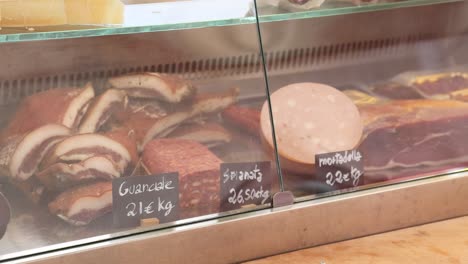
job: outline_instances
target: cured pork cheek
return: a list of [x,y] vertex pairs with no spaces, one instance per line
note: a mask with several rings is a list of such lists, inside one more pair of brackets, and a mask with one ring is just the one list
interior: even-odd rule
[[222,144],[229,143],[232,139],[231,135],[225,128],[220,125],[216,123],[207,123],[203,124],[197,124],[183,125],[179,127],[174,131],[167,137],[174,138],[183,139],[195,141],[203,144],[208,147],[214,147]]
[[120,170],[125,170],[125,169],[131,161],[131,155],[125,146],[118,142],[106,136],[98,134],[82,134],[80,135],[76,135],[69,137],[57,144],[45,162],[46,167],[58,162],[72,162],[84,160],[94,156],[107,155],[112,158],[113,162],[118,166]]
[[202,114],[209,114],[216,113],[222,111],[236,102],[239,94],[239,88],[234,88],[222,93],[210,93],[198,94],[195,99],[193,106],[192,115],[194,116]]
[[119,127],[121,128],[116,128],[103,134],[105,136],[119,143],[126,148],[130,155],[131,159],[131,165],[135,166],[138,162],[139,158],[137,147],[138,146],[137,141],[136,134],[134,130],[129,128],[123,127]]
[[192,107],[188,109],[170,114],[156,121],[147,132],[141,144],[142,148],[151,140],[155,138],[165,137],[181,124],[197,116],[216,113],[221,111],[236,102],[239,91],[238,87],[223,93],[213,93],[199,94],[194,100]]
[[13,153],[10,160],[9,167],[10,176],[18,180],[25,180],[32,176],[37,170],[39,165],[46,154],[53,146],[67,136],[71,135],[70,129],[64,126],[52,124],[40,127],[27,134],[22,140],[20,140]]
[[92,133],[97,131],[107,122],[114,112],[116,112],[121,109],[126,109],[126,97],[125,92],[111,89],[107,91],[96,99],[88,108],[79,127],[79,133]]
[[154,100],[149,100],[130,98],[129,100],[128,107],[116,113],[116,121],[112,125],[111,130],[115,130],[128,129],[134,132],[134,137],[138,145],[142,142],[147,132],[156,121],[168,115],[169,113],[166,107],[162,104]]
[[91,181],[100,180],[110,180],[121,177],[123,173],[114,163],[110,157],[106,156],[94,156],[78,163],[69,164],[63,163],[57,163],[52,165],[46,169],[36,174],[36,176],[40,182],[50,190],[63,189]]
[[144,73],[133,74],[115,77],[109,79],[108,82],[111,88],[124,90],[130,97],[147,98],[152,98],[173,103],[178,103],[193,96],[196,92],[195,87],[189,82],[183,79],[173,75],[148,72]]
[[70,189],[62,193],[53,200],[49,205],[49,210],[52,214],[56,215],[65,221],[73,225],[86,225],[105,214],[112,211],[112,182],[99,182],[94,184],[85,185]]
[[41,126],[49,124],[60,124],[70,128],[75,128],[84,113],[83,108],[86,108],[89,103],[94,96],[94,88],[89,84],[84,88],[79,89],[75,88],[65,88],[49,90],[32,95],[23,100],[8,126],[2,136],[7,137],[17,135],[22,135]]

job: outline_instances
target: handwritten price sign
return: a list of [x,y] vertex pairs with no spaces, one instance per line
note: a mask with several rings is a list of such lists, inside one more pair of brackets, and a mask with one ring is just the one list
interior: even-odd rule
[[174,221],[178,219],[179,200],[179,190],[178,173],[168,173],[154,176],[126,177],[117,179],[113,181],[113,213],[115,226],[124,227],[139,226],[140,220],[145,219],[156,218],[162,223]]
[[326,184],[334,189],[340,189],[356,187],[362,185],[362,177],[364,172],[363,165],[363,158],[361,153],[357,150],[348,150],[350,151],[345,151],[321,154],[315,156],[316,173],[318,180]]
[[221,205],[222,211],[234,210],[246,205],[262,205],[271,202],[271,185],[272,181],[271,176],[271,162],[255,162],[253,163],[225,163],[221,165],[221,173],[220,177],[221,191]]

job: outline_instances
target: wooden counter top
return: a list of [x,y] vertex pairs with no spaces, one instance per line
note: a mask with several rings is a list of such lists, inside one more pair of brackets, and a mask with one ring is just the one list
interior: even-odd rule
[[371,264],[376,263],[380,264],[395,263],[399,264],[416,263],[433,264],[431,263],[468,264],[468,217],[463,217],[454,219],[396,231],[361,238],[302,250],[248,262],[248,264],[275,264],[279,263],[310,264]]

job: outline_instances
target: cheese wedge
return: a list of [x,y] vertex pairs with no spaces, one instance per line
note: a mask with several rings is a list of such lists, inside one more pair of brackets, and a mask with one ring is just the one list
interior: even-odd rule
[[68,24],[77,25],[98,25],[119,24],[123,24],[124,18],[124,4],[119,0],[65,0],[66,12],[68,20]]
[[66,24],[66,17],[64,0],[0,0],[0,27],[30,27],[37,26],[60,25]]

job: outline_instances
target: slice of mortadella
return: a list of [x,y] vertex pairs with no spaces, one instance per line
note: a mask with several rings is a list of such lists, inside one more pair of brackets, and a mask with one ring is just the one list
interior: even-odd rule
[[72,129],[76,128],[85,113],[90,102],[94,97],[94,90],[92,84],[88,84],[83,88],[66,88],[54,89],[38,93],[30,96],[24,99],[7,127],[2,134],[4,138],[17,135],[22,135],[44,125],[51,124],[59,124]]
[[57,196],[48,206],[50,212],[65,221],[73,225],[80,226],[86,225],[98,218],[112,211],[112,182],[108,181],[109,182],[99,182],[91,184],[79,186],[66,191]]
[[[363,126],[359,112],[355,104],[345,94],[330,86],[316,83],[297,83],[280,88],[271,95],[271,104],[275,128],[277,145],[281,160],[282,167],[291,171],[303,174],[312,174],[315,161],[315,155],[320,154],[354,149],[360,142],[363,131]],[[269,147],[273,148],[273,142],[268,102],[264,103],[261,114],[261,128],[263,137]]]

